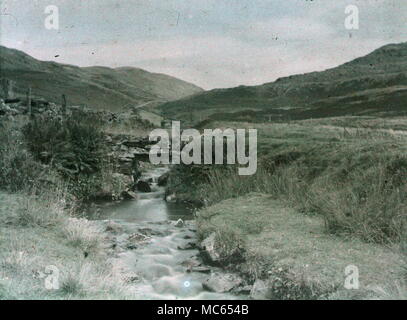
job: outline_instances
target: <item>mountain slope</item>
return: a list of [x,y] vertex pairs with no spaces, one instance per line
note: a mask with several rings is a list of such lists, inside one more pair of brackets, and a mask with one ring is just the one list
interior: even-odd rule
[[0,46],[0,77],[16,81],[14,92],[18,95],[24,94],[31,85],[33,94],[54,102],[61,102],[61,94],[66,94],[69,104],[85,104],[95,109],[114,110],[123,110],[130,106],[136,106],[151,101],[163,102],[182,98],[202,91],[202,89],[192,84],[166,75],[150,73],[141,69],[128,67],[115,69],[104,67],[88,67],[82,68],[70,65],[61,64],[54,62],[45,62],[37,60],[20,51]]
[[201,93],[176,101],[163,104],[159,108],[166,116],[189,120],[194,113],[194,121],[202,120],[208,117],[241,120],[254,120],[263,121],[267,119],[301,119],[313,117],[319,117],[354,114],[371,114],[407,112],[407,43],[387,45],[376,50],[368,55],[329,70],[281,78],[274,82],[258,86],[243,86],[227,89],[217,89]]

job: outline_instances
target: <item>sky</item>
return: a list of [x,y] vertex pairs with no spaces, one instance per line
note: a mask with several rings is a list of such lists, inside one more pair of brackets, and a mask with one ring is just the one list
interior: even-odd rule
[[[330,68],[366,54],[385,44],[407,41],[406,25],[407,19],[407,0],[402,0],[0,0],[0,45],[21,50],[40,60],[49,60],[82,66],[98,65],[111,67],[130,66],[141,68],[152,72],[164,73],[193,83],[205,89],[233,87],[240,85],[256,85],[273,81],[280,77]],[[345,8],[350,5],[356,5],[359,11],[359,30],[348,30],[345,26]],[[44,13],[50,4],[58,8],[59,26],[57,30],[47,28],[45,22],[50,13]]]

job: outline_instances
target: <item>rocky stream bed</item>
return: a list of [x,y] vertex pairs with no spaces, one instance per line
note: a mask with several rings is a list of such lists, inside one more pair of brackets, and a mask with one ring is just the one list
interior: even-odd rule
[[109,202],[97,204],[97,214],[94,219],[100,221],[107,233],[110,247],[109,255],[114,268],[119,272],[129,285],[135,296],[141,299],[240,299],[247,298],[253,288],[237,275],[223,271],[220,267],[210,266],[204,258],[208,253],[204,250],[210,250],[210,239],[200,243],[197,238],[193,210],[183,204],[169,203],[164,200],[165,189],[157,184],[157,179],[165,173],[166,168],[157,168],[144,173],[140,180],[150,181],[151,192],[145,193],[138,192],[136,199],[113,203]]

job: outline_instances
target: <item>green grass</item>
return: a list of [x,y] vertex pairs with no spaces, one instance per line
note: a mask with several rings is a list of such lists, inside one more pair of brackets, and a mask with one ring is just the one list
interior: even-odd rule
[[[73,123],[75,119],[65,127],[55,119],[50,122],[41,123],[38,119],[29,123],[27,118],[23,117],[13,121],[0,123],[0,280],[0,299],[121,299],[130,297],[127,287],[108,261],[104,235],[97,224],[84,219],[75,218],[76,210],[81,201],[88,198],[100,190],[119,194],[123,186],[120,177],[113,177],[113,166],[92,157],[100,151],[101,132],[89,132],[93,127],[84,128],[85,122]],[[46,290],[43,275],[47,266],[56,266],[60,271],[60,290]],[[68,177],[64,169],[75,169],[76,165],[79,172]],[[40,158],[42,152],[49,152],[51,157],[48,161]],[[63,161],[72,153],[71,164]],[[25,138],[22,132],[22,127],[25,127]],[[26,137],[30,131],[32,136]],[[81,167],[84,163],[90,165]]]
[[[260,166],[254,176],[238,176],[236,166],[177,166],[172,169],[169,191],[176,193],[179,198],[206,204],[198,213],[198,229],[201,240],[215,232],[217,250],[225,267],[237,271],[251,279],[264,279],[269,285],[268,298],[282,299],[405,299],[407,274],[406,263],[407,255],[405,251],[407,218],[407,136],[405,131],[391,131],[391,126],[396,124],[403,130],[404,119],[335,119],[298,121],[289,123],[267,123],[261,124],[221,122],[206,123],[206,128],[257,128],[259,133],[258,149]],[[344,290],[344,270],[347,265],[357,265],[360,271],[361,290]]]
[[[404,273],[404,262],[396,246],[390,248],[375,244],[366,243],[356,238],[348,239],[332,235],[326,233],[324,221],[320,216],[306,216],[265,194],[253,193],[234,199],[225,200],[198,212],[198,227],[200,239],[204,238],[215,232],[219,252],[224,263],[233,270],[238,270],[252,279],[268,279],[270,286],[269,298],[278,299],[307,299],[311,298],[336,299],[354,299],[387,298],[388,294],[395,298],[402,298],[407,292],[402,290],[398,296],[396,288],[402,288]],[[345,269],[349,264],[359,267],[360,279],[360,287],[357,291],[344,289]],[[240,264],[236,264],[234,249],[241,248]]]
[[380,131],[351,131],[338,127],[327,127],[316,123],[312,126],[300,123],[288,124],[213,123],[211,127],[255,128],[259,129],[259,166],[256,175],[246,177],[237,175],[237,168],[228,166],[195,166],[175,168],[173,172],[178,176],[171,179],[170,189],[182,198],[186,198],[210,205],[229,198],[236,198],[251,192],[259,192],[268,194],[307,215],[317,214],[324,218],[327,231],[336,234],[357,236],[369,242],[401,242],[406,235],[407,199],[407,135]]

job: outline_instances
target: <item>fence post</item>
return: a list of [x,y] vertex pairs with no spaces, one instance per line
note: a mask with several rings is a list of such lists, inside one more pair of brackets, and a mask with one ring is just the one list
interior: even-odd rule
[[67,111],[67,106],[66,95],[64,94],[62,94],[62,115],[65,116]]
[[32,106],[31,91],[31,87],[29,87],[27,93],[27,103],[28,113],[31,119],[32,115]]
[[8,80],[8,98],[13,99],[14,97],[14,91],[13,93],[14,85],[14,81],[12,80]]
[[5,100],[6,99],[13,98],[13,86],[14,82],[13,81],[9,79],[4,78],[2,79],[1,80],[1,85]]

